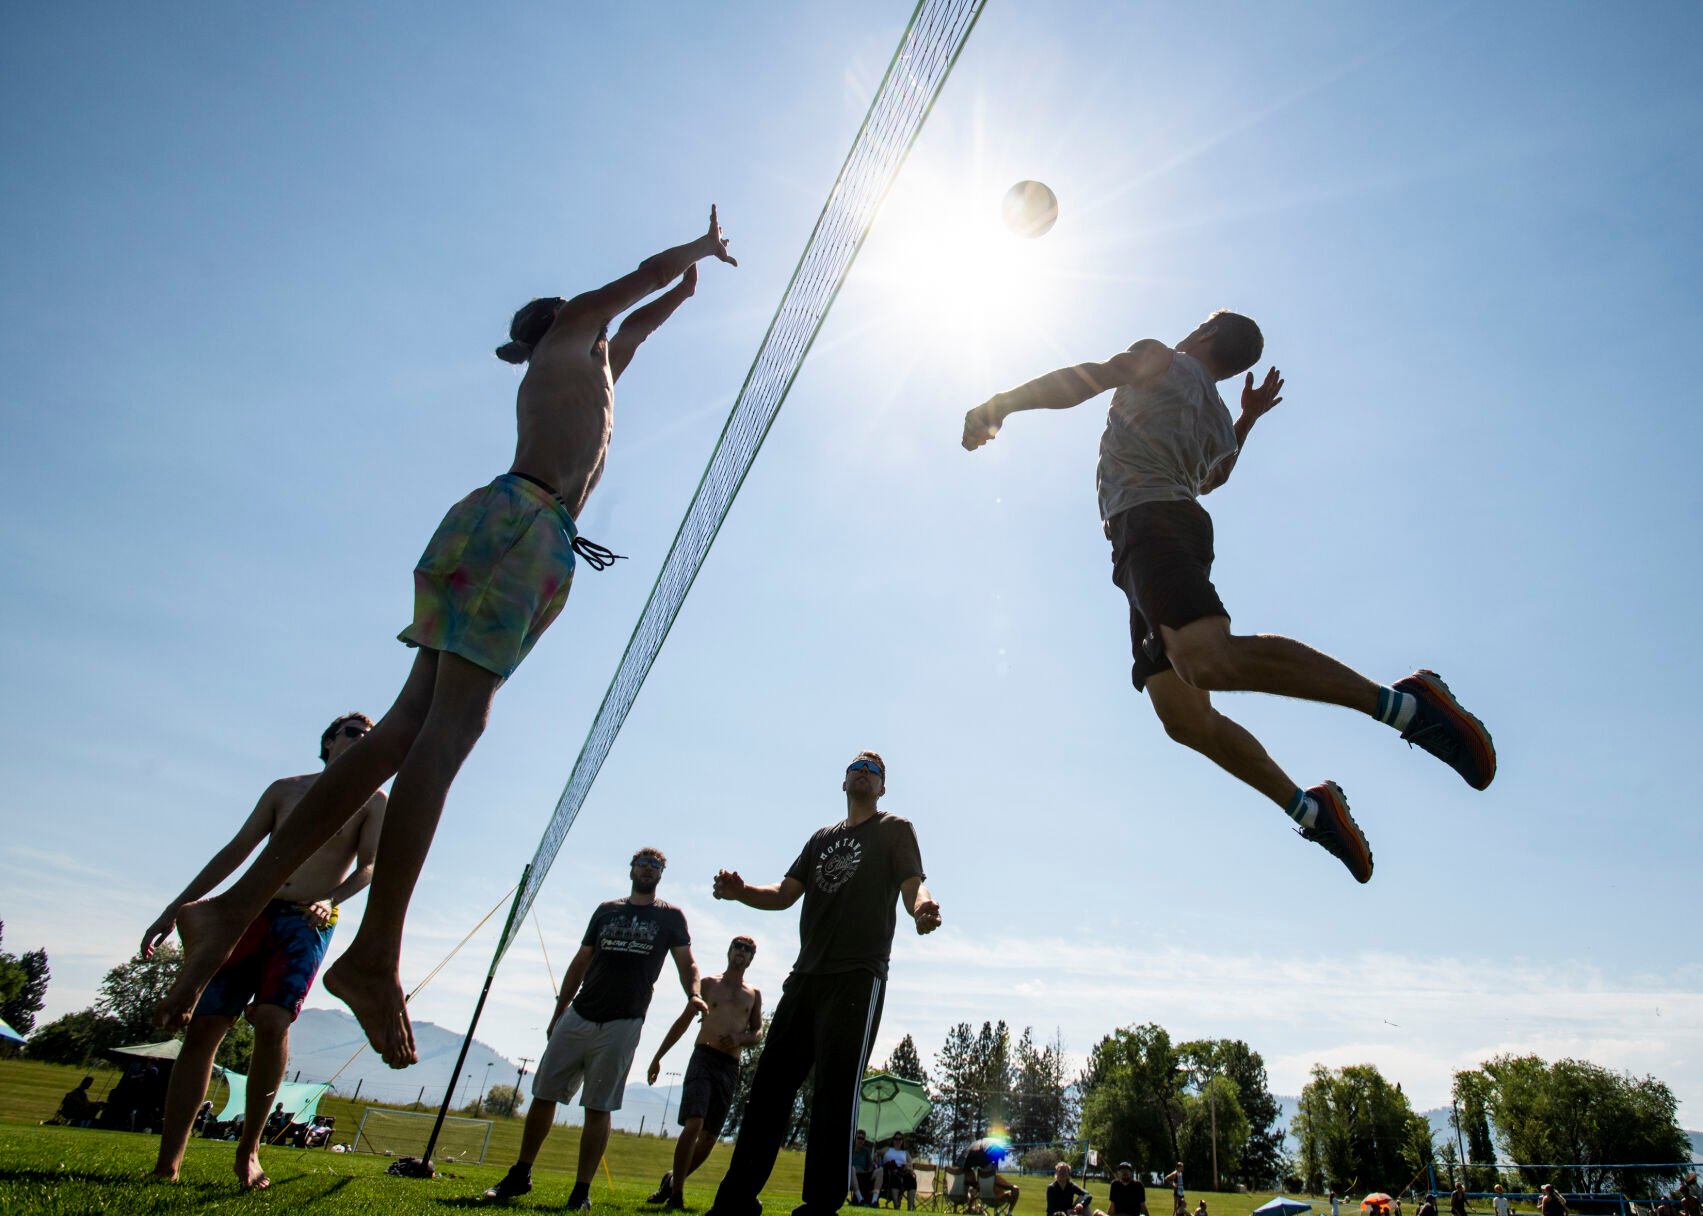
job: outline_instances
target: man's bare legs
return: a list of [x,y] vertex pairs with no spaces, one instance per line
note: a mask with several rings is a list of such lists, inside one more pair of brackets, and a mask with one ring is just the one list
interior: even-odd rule
[[1260,692],[1344,706],[1371,715],[1377,712],[1379,686],[1336,660],[1293,639],[1275,635],[1231,635],[1228,618],[1219,616],[1200,619],[1178,629],[1160,626],[1167,657],[1184,682],[1201,691],[1241,691]]
[[184,906],[177,919],[185,957],[173,985],[155,1011],[155,1023],[168,1031],[185,1026],[201,993],[240,936],[292,873],[348,821],[383,783],[397,773],[421,729],[431,705],[437,670],[437,652],[421,649],[397,701],[369,733],[337,757],[328,766],[246,872],[224,894]]
[[702,1117],[694,1116],[685,1122],[675,1148],[671,1178],[671,1187],[676,1204],[682,1201],[686,1179],[702,1165],[709,1155],[715,1143],[715,1137],[704,1134]]
[[607,1147],[611,1130],[611,1113],[587,1108],[583,1111],[585,1120],[578,1151],[576,1179],[576,1188],[588,1186],[594,1179]]
[[163,1111],[161,1140],[153,1177],[167,1181],[177,1181],[196,1114],[205,1098],[217,1049],[234,1022],[234,1018],[202,1015],[190,1021],[178,1059],[171,1069]]
[[382,1058],[393,1068],[407,1067],[417,1060],[399,972],[403,927],[410,900],[433,839],[450,786],[485,727],[500,677],[456,654],[439,653],[430,710],[396,776],[379,842],[373,881],[359,931],[347,951],[324,974],[325,989],[348,1004]]
[[1250,732],[1212,707],[1209,694],[1185,683],[1175,671],[1162,671],[1147,679],[1146,692],[1169,737],[1209,758],[1232,775],[1284,807],[1297,787]]
[[288,1011],[277,1005],[253,1004],[246,1013],[255,1033],[247,1084],[243,1130],[238,1142],[234,1166],[239,1183],[246,1189],[266,1189],[271,1184],[259,1162],[258,1148],[285,1071],[289,1028],[292,1020]]

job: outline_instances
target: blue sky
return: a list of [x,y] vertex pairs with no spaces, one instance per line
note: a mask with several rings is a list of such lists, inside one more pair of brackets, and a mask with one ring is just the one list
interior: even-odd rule
[[[1696,418],[1688,372],[1703,307],[1696,223],[1703,103],[1691,62],[1703,20],[1695,6],[1302,7],[991,3],[796,386],[538,904],[558,975],[594,902],[620,893],[631,848],[657,843],[708,962],[737,931],[758,937],[757,980],[776,991],[796,943],[794,920],[711,903],[716,867],[777,879],[810,829],[840,816],[839,771],[861,746],[889,758],[889,809],[915,820],[947,928],[900,944],[880,1049],[908,1030],[931,1053],[952,1021],[1005,1017],[1084,1052],[1112,1026],[1156,1019],[1180,1034],[1246,1037],[1291,1093],[1312,1063],[1378,1062],[1425,1106],[1444,1099],[1449,1071],[1505,1049],[1581,1055],[1671,1082],[1693,1127],[1703,1118],[1703,979],[1690,912],[1700,843],[1690,762],[1698,725]],[[0,289],[0,560],[5,561],[0,874],[7,947],[50,949],[50,1016],[77,1008],[276,775],[313,770],[318,730],[346,707],[381,712],[405,674],[411,564],[447,505],[511,459],[513,371],[490,356],[518,303],[591,287],[698,231],[716,201],[742,265],[706,267],[697,297],[647,345],[621,384],[609,471],[580,524],[632,561],[580,577],[567,611],[498,699],[490,729],[456,786],[412,915],[407,971],[419,977],[505,892],[530,854],[786,279],[909,11],[888,4],[589,11],[550,6],[23,11],[0,18],[0,220],[8,237]],[[981,453],[956,447],[963,410],[1028,377],[1154,336],[1173,341],[1221,305],[1258,317],[1289,388],[1217,496],[1218,586],[1240,629],[1294,634],[1382,680],[1433,665],[1496,732],[1503,771],[1482,796],[1366,719],[1321,707],[1239,696],[1229,706],[1303,782],[1340,781],[1377,852],[1377,878],[1360,889],[1261,800],[1167,740],[1128,683],[1125,618],[1093,507],[1100,405],[1016,419]],[[505,965],[480,1036],[511,1056],[536,1054],[550,991],[530,933]],[[1000,194],[1022,177],[1048,181],[1062,200],[1057,229],[1025,244],[994,227]],[[490,950],[484,937],[416,1001],[419,1017],[461,1025]],[[659,1039],[676,999],[663,987],[646,1043]]]

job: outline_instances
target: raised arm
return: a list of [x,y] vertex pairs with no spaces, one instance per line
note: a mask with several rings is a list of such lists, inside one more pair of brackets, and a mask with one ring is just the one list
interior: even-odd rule
[[695,263],[686,268],[679,282],[666,293],[628,315],[611,341],[609,348],[609,361],[612,378],[617,380],[630,363],[638,347],[676,311],[678,307],[693,295],[698,277],[698,270]]
[[281,791],[287,779],[281,779],[269,785],[234,836],[216,853],[146,930],[140,946],[140,956],[147,959],[172,934],[179,910],[185,905],[206,895],[232,874],[257,845],[265,841],[273,829]]
[[1154,382],[1169,368],[1173,351],[1155,339],[1143,339],[1128,350],[1100,363],[1084,363],[1055,370],[992,398],[966,413],[961,446],[973,451],[992,439],[1010,414],[1034,409],[1064,409],[1074,407],[1105,391],[1125,385],[1137,385]]
[[777,884],[766,886],[747,884],[737,872],[724,870],[717,873],[713,885],[714,898],[737,901],[758,910],[784,910],[795,904],[805,890],[802,882],[789,876]]
[[1256,390],[1251,370],[1247,373],[1242,393],[1242,411],[1235,423],[1237,449],[1211,470],[1200,491],[1204,496],[1226,483],[1230,476],[1255,422],[1282,401],[1280,394],[1284,382],[1278,369],[1272,366],[1260,386]]
[[647,1084],[654,1085],[660,1073],[660,1065],[669,1050],[675,1045],[701,1013],[697,1005],[689,1001],[684,1010],[675,1020],[666,1033],[664,1039],[657,1049],[647,1069]]

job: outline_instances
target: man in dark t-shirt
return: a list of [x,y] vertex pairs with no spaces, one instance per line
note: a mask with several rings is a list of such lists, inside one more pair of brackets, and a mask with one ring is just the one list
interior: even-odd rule
[[940,926],[940,909],[928,894],[915,833],[909,821],[876,810],[884,791],[885,764],[877,753],[864,751],[855,758],[845,772],[846,819],[813,833],[781,882],[770,887],[747,884],[737,872],[724,870],[715,876],[714,896],[765,910],[784,910],[803,898],[799,954],[774,1013],[751,1089],[733,1155],[711,1210],[714,1216],[759,1216],[758,1195],[771,1172],[805,1076],[815,1068],[800,1216],[833,1216],[847,1197],[851,1147],[860,1083],[881,1013],[899,899],[922,935]]
[[1115,1177],[1109,1185],[1109,1210],[1106,1216],[1148,1216],[1147,1201],[1144,1184],[1135,1178],[1132,1164],[1126,1160],[1117,1164]]
[[552,1128],[557,1104],[571,1099],[583,1087],[584,1127],[579,1146],[576,1180],[567,1205],[569,1210],[589,1210],[589,1187],[609,1140],[612,1112],[621,1108],[625,1084],[652,992],[666,956],[672,955],[689,1004],[699,1012],[705,1010],[684,913],[654,896],[667,861],[659,850],[644,847],[631,860],[629,897],[600,904],[592,915],[580,947],[568,967],[547,1032],[549,1041],[533,1078],[533,1103],[528,1111],[518,1161],[485,1196],[488,1200],[510,1200],[531,1191],[531,1167]]

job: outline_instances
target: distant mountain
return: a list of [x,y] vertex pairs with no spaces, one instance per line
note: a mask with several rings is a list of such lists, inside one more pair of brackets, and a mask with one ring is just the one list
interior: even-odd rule
[[[404,1070],[391,1070],[367,1047],[365,1038],[353,1016],[342,1010],[305,1008],[291,1030],[286,1079],[327,1080],[335,1077],[335,1094],[353,1096],[379,1104],[405,1105],[419,1099],[434,1107],[441,1102],[463,1039],[461,1033],[419,1020],[412,1025],[420,1062]],[[621,1111],[614,1113],[613,1125],[628,1130],[658,1130],[665,1102],[671,1110],[679,1096],[678,1085],[652,1088],[644,1084],[641,1061],[636,1061]],[[514,1084],[519,1065],[474,1038],[463,1066],[452,1105],[458,1108],[475,1101],[485,1085]],[[558,1115],[564,1122],[581,1123],[581,1109],[574,1103]],[[521,1087],[529,1099],[532,1061]]]

